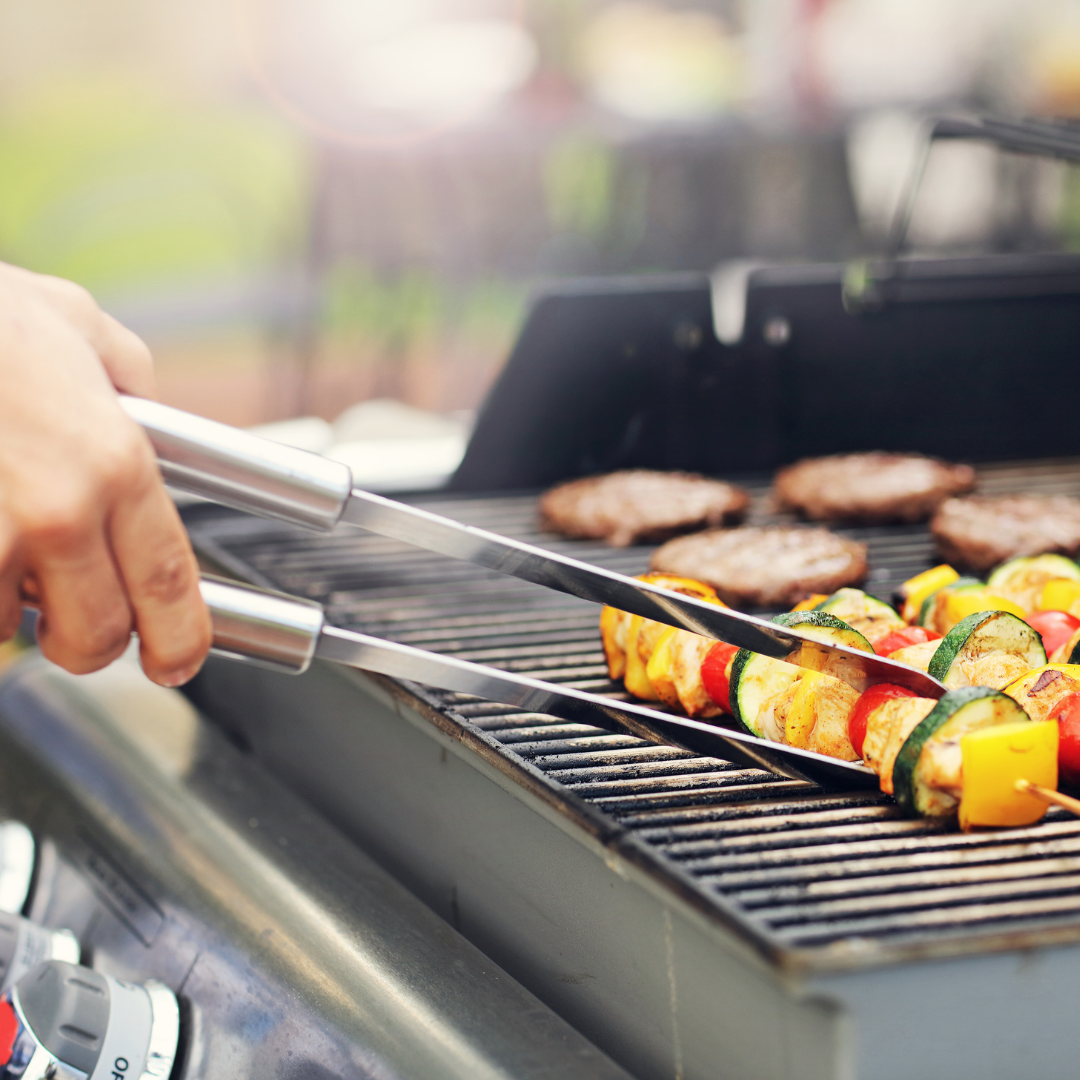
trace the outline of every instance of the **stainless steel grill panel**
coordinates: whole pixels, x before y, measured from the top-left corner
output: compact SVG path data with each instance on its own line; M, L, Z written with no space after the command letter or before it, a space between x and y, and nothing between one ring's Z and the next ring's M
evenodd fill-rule
M742 931L770 954L787 953L809 963L879 962L917 955L1080 938L1080 821L1055 810L1036 828L963 835L950 823L906 820L887 797L873 793L839 794L635 738L458 695L414 689L452 724L486 737L506 760L539 779L570 808L597 813L633 840L653 867L723 919L738 919ZM223 512L202 510L189 520L196 542L209 556L245 578L327 603L331 622L398 641L618 697L625 692L608 681L592 605L373 536L345 530L325 538ZM648 551L555 539L535 532L534 495L481 498L424 497L423 505L450 517L557 549L631 575L647 568ZM869 590L887 599L899 583L935 562L930 535L923 526L840 529L870 546ZM1014 491L1080 495L1080 460L994 465L980 470L980 490L992 494ZM752 523L773 522L764 485L753 485Z

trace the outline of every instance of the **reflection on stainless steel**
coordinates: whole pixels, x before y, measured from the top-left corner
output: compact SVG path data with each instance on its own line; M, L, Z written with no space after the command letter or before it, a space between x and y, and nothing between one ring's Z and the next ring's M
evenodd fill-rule
M764 768L788 777L847 787L876 786L877 776L865 767L755 737L745 733L605 697L338 628L324 626L320 606L217 579L203 579L202 590L214 623L214 648L219 654L296 675L307 669L313 654L334 662L568 719L586 719L605 727L632 730L662 742ZM825 652L817 645L817 658Z
M742 764L760 767L791 779L816 781L827 786L847 788L877 787L878 777L866 766L760 739L740 731L666 713L634 703L621 702L573 689L333 627L325 627L316 650L318 657L377 673L471 695L536 712L616 730L628 730L651 739Z
M459 523L421 509L354 489L344 514L344 520L378 534L600 604L608 604L628 612L782 659L806 642L855 662L858 678L903 685L925 697L940 698L946 688L926 674L908 666L843 646L820 643L810 636L760 618L692 598L527 544Z
M143 427L152 442L165 481L182 490L263 516L281 519L328 532L338 520L352 484L349 467L312 453L297 449L151 401L121 395L120 402L129 416Z
M185 1046L179 1080L271 1076L289 1080L439 1076L472 1080L547 1080L551 1077L627 1080L626 1074L429 910L318 816L193 712L173 705L179 695L153 687L133 668L129 718L119 718L118 676L74 678L34 658L15 667L0 682L0 806L25 821L57 850L55 867L36 887L31 914L46 925L71 924L103 974L138 982L156 977L185 1002ZM195 748L185 759L169 753L178 742Z
M166 480L177 488L253 513L327 531L340 520L376 533L549 588L782 659L811 638L756 617L706 603L539 548L350 487L348 467L230 427L141 399L121 398L126 410L149 434ZM858 678L900 684L926 697L940 697L945 687L916 669L839 645L827 645L830 651L857 661Z
M259 663L277 670L300 673L309 667L325 617L320 605L204 576L200 584L202 596L212 614L215 650L220 654Z

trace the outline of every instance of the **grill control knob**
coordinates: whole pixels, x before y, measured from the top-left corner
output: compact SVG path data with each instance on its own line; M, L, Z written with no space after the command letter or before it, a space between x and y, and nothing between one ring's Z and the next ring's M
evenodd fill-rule
M0 1080L168 1080L176 1057L179 1034L179 1011L176 997L165 985L154 980L135 985L68 962L53 960L34 968L0 998Z
M68 930L53 930L42 927L18 915L0 914L0 992L7 990L16 983L29 971L45 961L56 960L77 963L80 957L80 947L74 934Z

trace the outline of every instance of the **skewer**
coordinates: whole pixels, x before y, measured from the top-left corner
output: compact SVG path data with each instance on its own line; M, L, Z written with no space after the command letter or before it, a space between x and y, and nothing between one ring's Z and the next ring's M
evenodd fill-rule
M1014 786L1018 791L1029 794L1049 805L1058 806L1080 816L1080 800L1060 793L1057 791L1040 786L1023 779L1017 779Z

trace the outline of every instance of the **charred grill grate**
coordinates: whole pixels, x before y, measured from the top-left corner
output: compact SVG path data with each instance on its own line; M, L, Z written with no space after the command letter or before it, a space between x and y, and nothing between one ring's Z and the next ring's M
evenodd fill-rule
M659 874L740 929L773 955L796 955L820 964L861 963L935 953L1080 937L1080 821L1055 810L1036 828L964 836L950 826L902 818L890 799L874 793L839 794L624 735L435 690L423 693L451 721L486 737L504 759L541 779L555 797L599 815ZM188 515L193 537L204 552L241 576L327 604L332 622L398 641L602 693L619 694L606 675L593 605L351 529L326 538L209 508ZM643 572L649 551L562 540L536 533L534 495L479 497L426 496L422 505L458 520L556 548L626 574ZM932 545L925 527L841 529L870 545L869 590L887 599L898 583L934 563ZM1080 460L983 467L979 490L993 494L1011 491L1080 495ZM770 522L764 485L751 485L755 498L751 521Z

